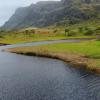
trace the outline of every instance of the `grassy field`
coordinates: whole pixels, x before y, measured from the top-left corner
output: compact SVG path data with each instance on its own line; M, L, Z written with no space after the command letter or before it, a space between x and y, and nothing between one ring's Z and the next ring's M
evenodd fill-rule
M100 41L94 40L90 41L88 41L77 43L63 43L51 44L39 46L25 47L13 48L8 50L8 51L21 54L30 55L34 55L47 57L56 58L64 61L69 62L73 65L78 66L85 67L85 68L90 70L93 71L100 73Z
M0 37L0 43L13 44L20 43L29 42L40 41L51 40L63 39L67 38L63 35L55 34L53 34L51 30L43 29L30 29L32 30L28 29L29 30L22 29L24 30L10 31L5 32L7 31L3 32L1 32Z
M39 36L35 37L31 37L27 36L26 37L24 36L22 37L17 37L11 38L13 37L7 37L3 39L0 40L0 43L9 44L15 44L20 43L31 42L44 41L49 40L53 40L66 39L66 37L62 36L56 36L52 37L54 36L50 37L37 37Z
M97 33L98 35L100 32L100 21L98 20L93 20L91 21L87 21L76 24L70 25L63 25L51 26L44 28L27 28L18 30L6 31L2 31L1 29L0 34L0 43L9 44L21 43L28 42L40 41L53 40L65 39L76 38L95 38Z
M74 39L81 38L95 38L95 36L71 36L69 37L64 35L66 34L62 34L56 33L58 34L49 33L45 34L45 32L41 33L34 33L36 34L32 33L34 34L30 33L27 34L23 33L16 33L10 32L12 33L9 33L5 35L2 35L4 36L0 38L0 43L9 44L23 43L28 42L33 42L42 41L53 40L68 39L72 39L76 38Z
M58 44L48 45L46 46L49 50L57 52L66 52L73 53L77 53L81 55L85 55L86 57L95 58L97 59L100 58L100 41L91 41L87 42L75 43L64 43Z

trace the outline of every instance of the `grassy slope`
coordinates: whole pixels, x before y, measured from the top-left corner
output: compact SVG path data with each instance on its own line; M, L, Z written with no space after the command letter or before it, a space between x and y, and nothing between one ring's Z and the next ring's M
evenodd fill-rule
M100 20L98 19L91 19L93 20L89 20L81 22L76 24L70 25L65 25L67 24L63 25L62 24L60 25L56 25L48 27L55 30L57 30L63 33L66 28L70 30L70 32L72 32L76 33L76 36L84 36L84 32L85 34L84 29L82 33L81 31L80 33L79 28L90 28L90 29L95 31L93 32L97 32L94 30L99 27L100 27ZM100 33L100 30L99 31Z
M100 41L88 41L88 42L72 43L63 43L51 44L40 46L24 47L10 49L7 51L18 53L29 55L35 55L33 54L37 55L44 56L42 55L49 57L56 58L66 61L70 62L75 64L75 62L78 67L79 64L84 65L84 64L88 67L86 68L92 69L92 70L97 72L99 67L99 72L100 70Z

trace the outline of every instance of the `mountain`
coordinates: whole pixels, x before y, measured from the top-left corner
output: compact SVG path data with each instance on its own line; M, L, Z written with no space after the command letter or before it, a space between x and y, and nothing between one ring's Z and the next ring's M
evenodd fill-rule
M35 4L31 4L30 6L26 7L18 8L12 16L2 27L2 29L16 29L30 27L43 27L55 24L72 24L77 23L81 21L90 19L95 18L100 20L100 0L63 0L61 1L42 1Z

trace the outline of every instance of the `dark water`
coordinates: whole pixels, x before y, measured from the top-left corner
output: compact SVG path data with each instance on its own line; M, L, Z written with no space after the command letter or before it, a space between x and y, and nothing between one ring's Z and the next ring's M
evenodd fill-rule
M0 100L100 100L100 76L91 74L86 72L82 70L75 69L71 67L65 63L61 61L57 60L44 58L38 57L31 57L14 54L4 52L0 52ZM20 46L26 46L24 45L26 44L22 44L18 45L0 47L2 48L0 49L5 48ZM38 42L39 43L31 43L25 45L32 45L46 44L46 42L44 43L43 41L42 43Z

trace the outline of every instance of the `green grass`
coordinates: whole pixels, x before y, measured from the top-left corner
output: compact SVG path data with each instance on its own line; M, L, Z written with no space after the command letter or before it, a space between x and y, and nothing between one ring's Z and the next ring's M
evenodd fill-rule
M30 37L26 36L28 37L22 37L18 38L18 37L13 38L11 37L7 37L3 39L0 40L0 43L13 44L19 43L32 42L43 41L50 40L54 40L65 39L67 37L62 36L48 37Z
M66 52L80 54L91 58L100 59L100 41L88 41L88 42L74 43L62 43L58 44L60 43L56 44L51 44L53 45L50 44L45 46L49 49L49 50L57 52Z
M100 21L98 20L90 20L82 22L76 24L64 26L65 25L59 26L53 26L45 28L29 28L17 30L9 31L0 31L0 43L10 44L21 43L27 42L42 41L52 40L67 39L82 38L94 38L96 37L96 33L100 33ZM68 31L68 32L65 33L65 29L69 30Z
M11 32L12 33L9 33L5 35L3 35L3 38L0 38L0 43L9 44L23 43L27 42L31 42L44 41L53 40L68 39L73 39L76 38L74 39L79 38L95 38L95 36L73 36L69 37L64 35L66 34L58 34L60 33L56 34L32 34L28 33L30 34L19 33L15 33Z
M89 41L87 42L73 43L64 43L50 44L40 47L43 48L47 48L47 50L49 50L51 52L66 53L80 55L85 57L88 58L89 61L91 58L91 64L96 66L99 67L100 67L100 41Z
M71 25L56 25L49 27L49 28L60 31L62 33L64 33L64 30L67 29L69 30L69 34L70 33L77 36L83 36L89 31L93 32L95 34L96 33L100 33L100 20L96 19L98 20L93 19L92 20L82 21L82 22ZM98 27L99 29L97 32ZM83 30L80 30L81 29ZM87 29L89 30L86 30ZM92 36L92 33L91 34Z

